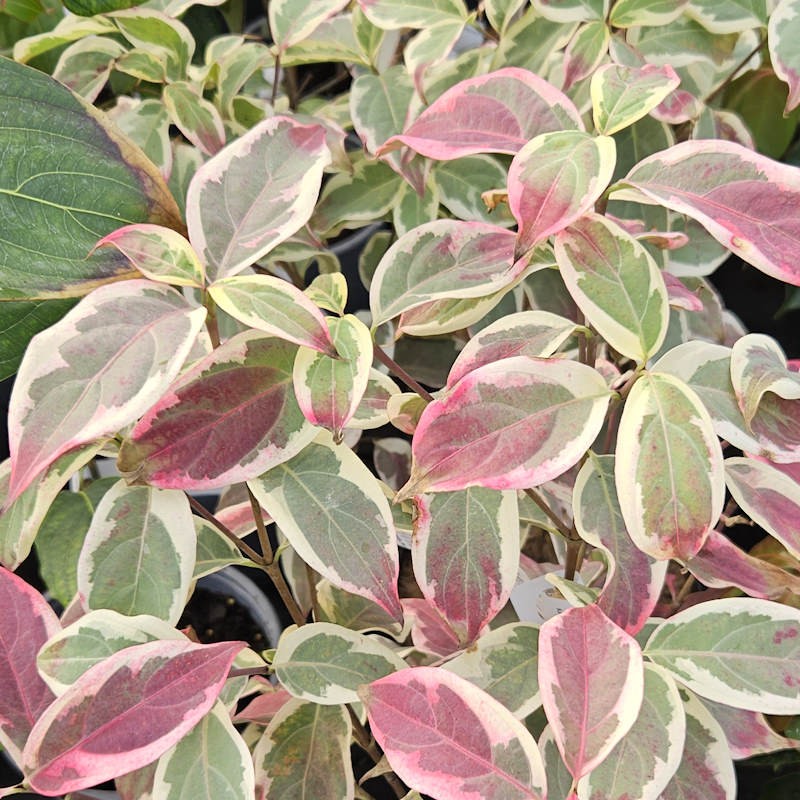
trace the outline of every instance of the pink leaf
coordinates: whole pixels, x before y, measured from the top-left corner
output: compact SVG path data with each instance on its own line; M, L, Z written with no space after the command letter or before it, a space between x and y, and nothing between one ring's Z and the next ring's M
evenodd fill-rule
M401 601L406 622L410 625L412 641L415 647L423 651L444 657L457 652L462 647L457 635L441 614L433 603L423 598L405 598Z
M484 152L516 153L532 138L542 133L566 129L584 130L580 116L572 102L564 94L535 74L515 67L508 67L492 73L463 81L445 92L408 127L403 134L391 137L378 151L379 156L405 144L428 158L447 160Z
M394 770L407 785L438 800L474 800L479 797L490 798L542 800L545 795L543 766L533 737L504 706L464 679L443 669L421 667L399 671L365 686L360 693L366 706L371 729Z
M668 291L669 299L669 303L672 308L677 308L685 310L698 312L703 310L704 306L700 298L692 291L687 288L678 278L667 272L661 272Z
M597 606L590 605L567 610L545 622L540 629L539 650L539 685L545 711L564 762L576 781L602 762L635 722L642 701L644 683L642 653L635 640L611 622Z
M31 730L41 714L55 697L37 672L36 657L39 649L60 630L58 619L43 597L23 580L4 568L0 567L0 675L0 740L15 761L20 762L22 752Z
M297 404L292 387L292 366L297 347L251 330L235 336L183 374L170 390L140 421L123 444L118 461L119 470L130 478L162 488L211 488L249 479L293 456L313 438L315 431L305 420Z
M224 683L235 655L246 645L243 641L204 645L178 640L171 641L159 640L123 649L91 668L48 708L32 731L23 755L26 776L33 790L48 796L55 796L94 785L144 766L157 758L175 744L210 710Z
M796 256L800 230L800 169L781 164L735 143L715 140L701 140L681 143L647 158L636 165L621 183L626 188L615 194L614 198L644 200L687 215L700 222L717 241L767 274L792 285L800 285L800 270Z

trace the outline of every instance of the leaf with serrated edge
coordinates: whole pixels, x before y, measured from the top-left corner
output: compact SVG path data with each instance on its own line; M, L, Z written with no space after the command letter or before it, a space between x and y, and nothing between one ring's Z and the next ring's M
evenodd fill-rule
M193 308L173 289L144 280L134 280L102 287L85 298L60 321L32 339L18 374L9 409L9 446L13 465L6 506L58 457L76 447L115 432L132 422L161 396L180 369L205 319L205 309Z
M78 589L86 609L108 608L127 615L149 614L176 625L187 600L194 567L196 540L190 507L186 496L183 492L128 485L121 479L103 497L98 506L83 545L78 563Z
M158 640L123 649L91 668L68 690L50 705L34 727L23 754L23 766L32 790L50 795L61 794L92 786L150 763L179 741L212 706L223 685L236 653L244 647L243 641L204 645L183 641ZM101 746L101 742L113 742L115 747Z
M170 387L170 391L142 418L122 445L117 465L123 475L164 488L214 488L251 478L296 454L314 438L316 431L305 419L294 397L291 376L297 346L255 331L246 331L230 339L187 371Z
M579 780L604 760L635 722L643 697L643 664L641 650L634 639L611 622L596 605L571 608L546 621L540 628L538 678L543 705L564 762L575 780Z
M40 674L56 695L61 695L88 669L124 648L150 641L176 639L184 642L187 638L168 623L151 615L128 616L109 609L98 609L87 613L78 620L52 636L40 650L36 661Z
M538 626L523 622L510 623L489 631L480 636L472 646L444 664L444 668L455 673L468 680L500 702L519 719L523 719L541 705L538 683L537 665L538 645Z
M208 290L215 303L232 316L250 327L291 342L311 348L332 356L336 353L324 316L317 305L304 293L286 281L272 276L258 274L233 277L216 281Z
M540 135L528 142L513 159L508 173L508 200L510 208L519 225L514 255L518 258L537 244L574 222L592 208L611 180L616 160L616 147L613 139L605 136L594 137L581 131L558 131Z
M669 320L669 297L663 277L655 261L643 245L606 217L595 214L587 214L556 235L555 252L562 279L579 308L612 348L642 364L661 347L667 332Z
M745 513L786 547L795 558L800 558L800 485L789 476L767 463L750 458L734 457L724 461L726 482L733 497Z
M414 573L423 595L436 606L464 643L471 643L479 636L484 627L505 605L516 582L519 559L519 521L516 492L471 487L462 491L418 496L411 550Z
M595 71L591 80L591 92L594 122L598 132L609 136L627 127L646 115L669 95L680 84L680 79L671 66L657 66L649 63L639 68L607 63Z
M430 302L446 298L477 298L489 295L512 283L520 271L513 262L515 236L512 232L486 223L455 220L437 220L412 229L391 246L379 263L370 285L370 305L373 329L401 313Z
M257 787L256 800L279 800L297 795L298 788L306 796L315 800L340 800L354 797L354 780L350 752L352 729L351 717L343 704L326 706L292 697L277 710L253 751Z
M778 280L800 286L800 270L795 256L797 240L800 236L800 219L795 212L800 202L800 171L794 167L778 163L733 142L700 140L684 142L640 161L618 185L626 188L613 194L611 199L626 199L665 206L674 211L685 214L701 223L715 239L749 263Z
M258 124L199 168L191 180L186 198L186 215L190 241L204 262L210 281L234 275L263 256L298 230L308 221L318 196L323 170L330 162L331 156L325 140L326 132L322 126L300 124L288 117L276 115Z
M180 234L172 229L150 224L137 224L123 227L106 236L97 243L96 247L114 246L146 277L152 280L177 285L199 287L203 286L204 272L203 267L189 242Z
M659 800L735 800L737 795L735 772L723 730L711 714L696 697L681 687L680 692L684 705L686 728L683 757L673 778L663 791Z
M187 797L202 798L225 798L229 800L252 800L255 790L254 767L250 753L242 737L234 727L223 703L217 700L213 707L185 737L159 758L153 781L153 794L161 800L180 800Z
M461 81L438 98L400 135L391 137L378 151L378 156L405 144L428 158L448 160L482 152L516 153L531 139L539 134L566 129L583 130L583 124L575 106L564 94L532 72L514 67L508 67L485 75Z
M518 355L546 358L552 355L579 327L575 322L547 311L535 310L509 314L485 327L470 339L458 355L450 370L446 386L450 388L468 373L485 364Z
M358 702L358 687L406 667L405 662L377 637L370 637L337 625L323 622L315 622L283 633L272 661L272 666L279 681L295 697L326 705Z
M325 432L295 457L248 482L258 501L270 514L298 554L307 564L341 588L375 601L399 622L402 618L397 588L399 564L395 530L388 502L376 480L363 463L349 448L335 445L329 433Z
M680 380L665 373L647 373L635 383L626 401L619 426L616 450L615 478L620 507L629 535L639 549L658 559L675 558L686 559L697 553L722 512L725 492L721 448L707 411L693 391Z
M768 45L772 65L776 75L788 84L789 88L784 114L787 114L800 104L800 65L798 61L797 43L800 38L800 17L795 0L780 0L769 17L768 26Z
M540 800L545 796L545 779L543 765L533 737L510 712L490 696L459 676L439 668L419 667L401 671L363 687L360 693L366 707L371 730L394 770L407 785L438 800L472 800L476 797Z
M21 763L22 751L38 718L53 700L53 694L36 670L36 655L40 647L60 630L58 618L40 593L21 578L0 566L0 600L3 610L0 620L0 660L4 666L0 673L0 742L17 764Z
M609 560L607 577L598 600L598 606L612 621L633 636L642 628L659 600L668 565L666 560L656 561L635 547L626 529L619 506L614 479L614 456L608 455L597 456L591 452L575 480L573 498L574 523L582 539L593 546L600 548L608 555Z
M770 392L786 400L800 400L800 375L787 369L786 358L779 344L771 337L761 334L747 334L736 341L732 346L730 363L732 384L746 424L750 427L753 419L765 394Z
M701 603L679 612L661 623L648 640L644 651L647 658L668 670L676 679L703 697L739 708L767 713L791 714L800 712L800 611L771 601L751 598L725 598Z
M560 475L576 463L589 447L602 426L610 395L603 378L594 370L582 364L517 356L488 364L469 373L451 388L446 395L428 404L419 420L413 442L414 465L409 483L401 489L396 501L427 491L453 491L471 486L481 486L498 489L525 488L543 483Z
M295 359L293 369L293 383L296 399L307 420L313 425L324 427L331 431L336 441L341 441L343 430L354 415L367 388L373 356L373 345L370 330L353 314L342 317L328 317L327 322L339 358L334 359L327 355L305 348L299 350Z
M667 672L652 664L644 664L644 695L639 713L628 734L618 743L605 760L580 781L577 788L579 800L590 800L594 798L627 798L631 800L655 800L670 781L681 762L686 731L686 718L678 688Z

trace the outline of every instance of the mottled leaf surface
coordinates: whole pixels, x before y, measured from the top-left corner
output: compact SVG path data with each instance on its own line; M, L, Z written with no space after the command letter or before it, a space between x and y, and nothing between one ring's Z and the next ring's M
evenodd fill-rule
M643 698L643 664L641 650L635 640L611 622L596 605L571 608L548 620L541 626L539 640L539 687L545 711L564 762L575 780L580 779L604 760L636 721Z
M407 785L438 800L465 800L477 797L529 798L539 800L545 796L544 771L536 744L529 732L500 703L459 676L442 669L419 667L398 672L364 687L361 692L372 731L394 770Z
M785 108L787 114L800 104L800 63L798 57L797 41L800 34L800 20L794 0L781 0L769 16L768 27L768 43L772 66L776 75L788 84L789 90Z

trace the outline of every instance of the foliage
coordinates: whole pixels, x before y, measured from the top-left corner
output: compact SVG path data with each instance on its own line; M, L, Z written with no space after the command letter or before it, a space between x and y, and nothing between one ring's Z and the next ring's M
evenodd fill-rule
M736 797L733 760L796 746L800 719L800 377L775 340L744 331L706 278L731 253L788 286L799 286L800 170L776 161L790 145L800 104L799 1L487 0L471 13L461 0L274 0L269 3L269 41L237 32L232 5L223 6L224 29L200 48L190 2L75 2L66 15L39 0L0 4L0 318L4 321L3 375L19 368L9 413L10 460L0 465L0 742L24 772L22 787L48 797L79 791L113 779L121 797L671 799ZM244 642L200 643L191 629L176 629L197 577L232 564L264 570L282 597L292 623L273 649L255 652ZM67 606L61 617L14 572L35 547L53 589ZM366 241L358 272L341 267L337 239L364 228ZM767 537L748 553L725 534L736 521L752 520ZM764 122L759 92L787 111L779 126ZM98 459L115 458L119 480L95 480ZM191 493L223 490L217 512L210 514ZM362 279L369 289L369 309L353 302ZM333 64L330 86L321 85L319 63ZM375 769L354 769L363 750Z

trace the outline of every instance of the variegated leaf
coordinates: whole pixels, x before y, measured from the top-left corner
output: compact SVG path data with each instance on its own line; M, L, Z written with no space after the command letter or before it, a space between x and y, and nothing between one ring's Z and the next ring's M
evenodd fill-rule
M598 132L609 136L629 126L639 119L645 116L663 100L679 85L680 80L672 67L647 64L641 67L630 67L617 64L606 64L595 71L591 80L591 92L594 124Z
M370 368L367 386L355 413L348 423L349 428L363 430L377 428L389 423L388 404L391 398L400 394L400 389L390 377L374 368Z
M732 0L725 2L718 0L690 0L687 9L687 15L701 23L709 31L716 34L738 33L766 25L767 20L767 5L765 0Z
M580 327L573 321L547 311L534 310L509 314L488 325L471 338L459 353L448 374L447 387L451 387L468 373L488 363L519 355L544 358L551 356Z
M395 530L389 505L377 482L362 461L347 447L334 445L329 434L324 434L291 459L248 483L261 505L268 511L298 554L307 564L342 589L371 599L399 621L403 618L396 587L399 565Z
M300 348L295 359L293 369L293 384L297 402L306 418L311 424L327 428L332 432L335 441L341 442L344 429L355 414L367 388L373 356L373 344L370 332L366 325L353 315L341 317L328 317L327 323L334 346L339 355L335 359L326 354L305 348Z
M491 294L512 283L520 271L513 262L515 235L505 229L483 223L454 220L437 220L411 230L391 246L379 263L370 286L370 305L373 329L405 311L443 298L479 298Z
M323 22L328 18L334 15L347 5L347 0L303 0L299 3L295 0L273 0L268 7L269 31L277 47L279 53L300 42L310 34Z
M609 0L533 0L532 4L537 12L547 19L558 22L580 22L603 19L608 13Z
M562 278L574 301L603 338L618 352L643 364L660 348L666 335L669 319L669 301L667 289L658 266L644 247L620 227L602 215L587 214L556 235L555 251Z
M202 96L202 94L186 81L176 81L165 85L162 95L164 104L170 114L172 122L191 143L206 155L212 156L219 152L225 144L226 136L223 120L216 106Z
M277 678L293 696L325 705L333 705L358 702L358 687L406 667L405 662L377 637L370 637L327 622L316 622L283 632L272 662Z
M315 429L307 423L295 399L292 387L292 368L297 348L292 344L252 331L246 331L229 340L183 374L164 397L143 417L123 443L118 461L120 472L131 480L150 483L161 488L214 488L253 477L298 453L316 434Z
M680 692L684 705L686 729L683 757L674 776L661 795L661 800L736 800L736 779L732 761L723 730L711 714L696 697L681 687Z
M437 607L464 644L468 644L477 639L483 629L506 604L516 580L519 560L519 517L515 492L472 487L461 491L417 496L411 551L415 576L424 596Z
M316 276L303 293L317 306L338 315L344 314L344 310L347 303L348 295L347 279L342 273L330 273Z
M366 707L371 730L387 757L392 768L407 785L437 800L471 800L476 797L540 800L545 796L545 777L540 755L532 736L510 712L490 696L462 678L445 670L428 667L419 667L400 671L363 687L360 693Z
M602 763L635 722L642 703L644 683L642 653L635 640L611 622L596 605L570 608L541 625L539 640L539 686L543 704L562 758L576 782Z
M363 596L354 594L341 589L331 582L323 578L316 583L317 602L316 617L317 621L331 623L355 631L363 632L372 631L382 632L392 636L398 636L403 626L386 611L374 602Z
M538 687L538 626L523 622L510 623L488 631L479 637L472 646L444 664L444 668L465 678L501 703L519 719L523 719L535 710L541 703Z
M257 744L253 753L257 789L256 800L282 800L304 794L317 800L340 800L354 797L354 780L350 752L352 725L346 706L340 705L321 705L296 698L292 698L278 709Z
M17 377L9 411L9 434L12 469L6 506L16 499L38 475L64 453L129 425L161 396L180 369L205 318L205 309L192 308L174 289L141 279L102 287L85 298L60 321L33 338Z
M55 697L37 671L36 661L37 651L60 630L59 620L42 595L19 577L0 566L0 601L4 610L0 618L0 661L3 665L0 675L0 743L16 763L20 765L22 751L37 720Z
M610 455L597 456L590 452L575 481L573 497L574 523L582 539L605 552L609 559L607 575L603 589L598 599L598 606L612 621L633 636L642 628L658 602L666 574L668 562L654 560L635 546L628 533L621 512L614 479L615 457Z
M54 78L90 103L94 103L108 80L116 60L126 52L125 46L116 40L94 35L78 40L63 50L52 73Z
M689 0L618 0L612 7L610 15L610 22L614 27L625 28L641 25L655 26L667 24L680 16Z
M678 688L667 672L652 664L644 664L644 696L637 718L627 735L616 745L607 758L578 783L578 799L593 800L600 798L625 798L629 800L657 800L677 770L682 759L686 730L686 717Z
M23 752L23 764L29 785L37 792L54 795L87 788L150 763L183 738L212 706L223 685L236 653L245 645L241 641L205 645L184 641L158 640L123 649L88 670L62 695L50 705L35 725ZM109 749L108 741L116 745Z
M176 285L202 287L204 278L204 269L192 247L182 235L172 229L150 224L137 224L123 227L106 236L97 243L96 247L114 246L146 277L155 281Z
M540 135L531 140L517 153L510 166L508 176L508 203L519 226L514 257L519 258L536 245L574 222L591 208L606 188L614 172L616 147L612 138L603 136L595 137L580 131L558 131Z
M797 609L767 600L748 598L726 598L699 603L679 612L661 623L648 639L644 652L651 661L664 667L678 680L702 697L738 708L766 713L791 714L800 712L800 613Z
M232 277L216 281L208 290L215 303L232 316L250 327L291 342L334 356L336 352L324 316L317 305L304 293L288 282L269 275L256 274Z
M733 497L745 513L786 547L796 558L800 558L800 485L789 476L764 461L747 458L733 457L724 461L726 483Z
M591 444L602 425L610 395L602 375L582 364L517 356L488 364L467 374L442 397L429 404L423 412L416 429L413 444L414 463L410 481L399 491L398 500L428 491L453 491L471 486L483 486L496 489L525 488L543 483L560 475L576 463Z
M514 67L508 67L485 75L461 81L438 98L400 135L391 137L378 151L379 155L405 145L430 158L448 160L482 152L516 153L533 137L550 131L583 130L583 125L575 106L564 94L532 72ZM476 129L475 119L482 121Z
M607 56L610 39L610 29L604 20L592 20L581 25L571 39L564 52L563 61L564 78L561 88L565 91L570 91L579 82L591 75Z
M120 480L103 497L97 507L92 523L84 541L78 564L78 587L84 606L88 609L111 609L127 615L148 614L176 625L187 599L194 568L196 539L188 500L182 492L127 485Z
M415 648L419 651L444 658L451 656L461 649L461 643L457 634L433 603L423 598L402 598L402 604L406 628L409 632L411 640Z
M427 26L451 19L466 18L467 12L462 0L432 0L426 2L403 0L358 0L358 4L365 15L373 24L380 28L389 30L399 28L423 28Z
M659 204L697 220L723 245L767 274L787 283L800 285L800 274L794 254L800 226L795 210L800 202L800 171L795 167L779 164L736 143L713 140L684 142L640 161L620 184L626 188L612 197Z
M722 512L725 492L721 448L707 411L693 391L681 381L665 373L647 373L635 383L626 401L619 426L616 450L615 478L620 507L628 532L637 547L657 559L677 558L686 559L697 553Z
M800 60L798 56L797 42L800 35L800 18L796 0L780 0L775 8L769 16L768 27L768 43L771 62L776 75L788 84L789 91L784 112L786 115L800 104Z
M189 239L203 261L210 281L234 275L263 256L298 230L308 221L319 193L323 169L330 163L331 156L325 140L326 132L322 126L301 124L288 117L276 115L258 124L199 168L192 179L187 193L186 210Z
M788 369L785 356L779 344L771 337L761 334L747 334L736 341L732 347L730 364L731 379L738 403L746 424L750 427L765 393L770 392L785 400L800 400L800 375Z

